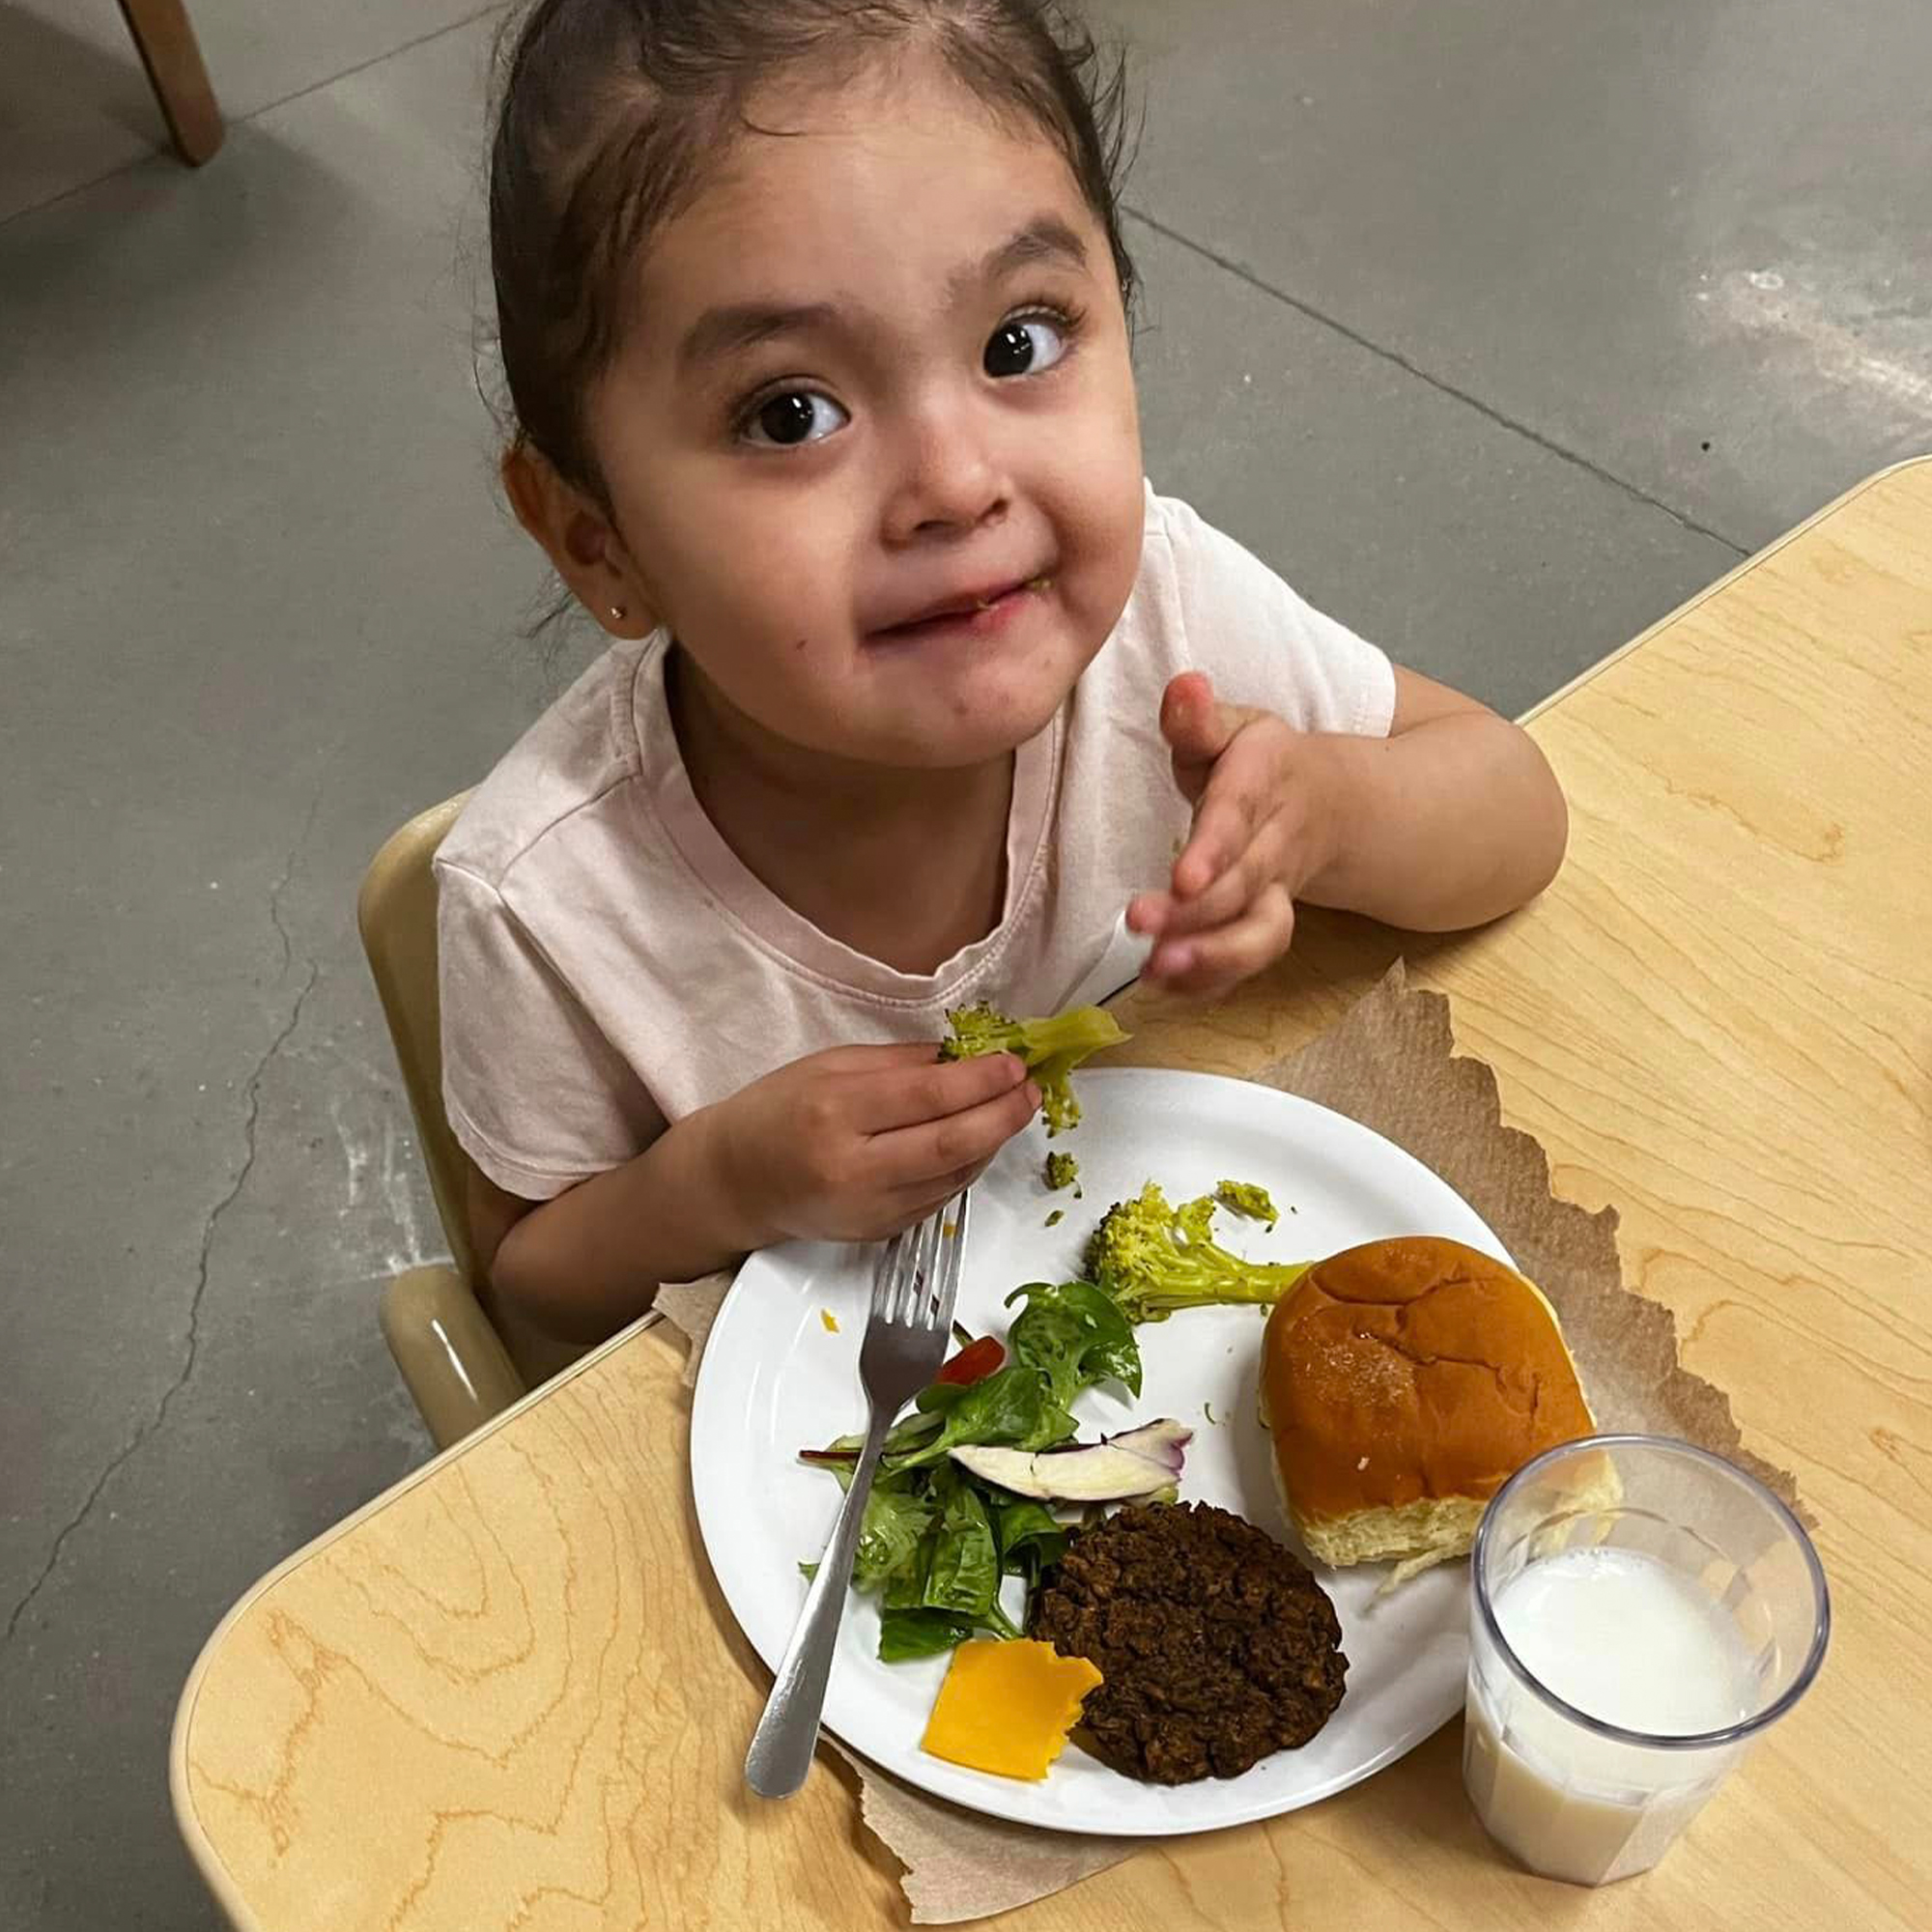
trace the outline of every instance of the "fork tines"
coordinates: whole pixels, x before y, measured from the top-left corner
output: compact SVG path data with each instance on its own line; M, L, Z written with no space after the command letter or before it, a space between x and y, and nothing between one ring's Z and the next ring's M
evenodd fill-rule
M950 1325L959 1285L968 1232L969 1189L913 1228L892 1237L882 1250L875 1267L872 1318L919 1328L944 1328Z

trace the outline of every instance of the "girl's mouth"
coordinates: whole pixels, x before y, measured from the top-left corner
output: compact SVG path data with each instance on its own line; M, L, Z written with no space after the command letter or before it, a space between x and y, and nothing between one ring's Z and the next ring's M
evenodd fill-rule
M936 640L951 637L989 637L1002 630L1038 597L1052 588L1053 578L1043 573L1033 578L988 593L964 597L941 606L917 618L881 628L869 634L872 641L893 644Z

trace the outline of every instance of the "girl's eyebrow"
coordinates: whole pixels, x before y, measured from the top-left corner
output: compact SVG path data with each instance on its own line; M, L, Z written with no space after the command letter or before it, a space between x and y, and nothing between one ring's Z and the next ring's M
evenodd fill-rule
M740 354L776 336L804 332L835 323L839 311L832 303L788 304L766 301L715 306L700 315L682 338L675 359L686 368Z
M949 294L956 304L977 288L999 279L1020 268L1041 263L1055 264L1078 270L1088 267L1088 253L1077 233L1057 215L1039 213L971 267L955 272L949 283Z
M838 324L841 312L836 304L824 302L800 304L756 301L712 307L699 316L682 337L675 359L686 368L737 355L778 336L805 332ZM956 305L977 290L1029 265L1048 262L1082 270L1088 266L1088 253L1078 235L1057 215L1038 214L974 264L955 271L948 280L949 298Z

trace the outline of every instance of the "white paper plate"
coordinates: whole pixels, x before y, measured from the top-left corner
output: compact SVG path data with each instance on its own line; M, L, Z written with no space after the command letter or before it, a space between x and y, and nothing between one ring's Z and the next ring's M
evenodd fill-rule
M1037 1125L1011 1143L976 1187L958 1319L975 1333L1005 1333L1004 1296L1022 1281L1074 1276L1087 1234L1105 1208L1154 1179L1179 1202L1231 1178L1264 1183L1282 1211L1275 1233L1224 1214L1217 1219L1225 1244L1259 1259L1307 1260L1369 1239L1406 1234L1442 1234L1509 1261L1495 1236L1437 1176L1364 1126L1302 1099L1237 1080L1163 1070L1123 1069L1077 1075L1086 1120L1055 1144L1078 1156L1084 1199L1045 1191L1039 1176L1047 1141ZM1044 1828L1121 1834L1177 1834L1274 1816L1340 1791L1406 1753L1462 1708L1466 1662L1466 1565L1432 1571L1376 1604L1384 1567L1317 1573L1337 1605L1350 1664L1344 1700L1323 1731L1303 1749L1276 1753L1237 1778L1161 1788L1120 1776L1070 1744L1042 1783L1015 1781L957 1767L921 1752L920 1739L948 1661L879 1663L876 1612L867 1598L850 1599L823 1716L828 1730L905 1782L970 1808ZM724 1595L754 1650L775 1668L806 1596L798 1563L819 1555L840 1498L834 1479L796 1462L796 1452L865 1426L857 1363L869 1294L870 1248L796 1243L753 1257L742 1269L712 1330L695 1394L691 1460L699 1530ZM1091 1391L1079 1404L1083 1436L1168 1414L1194 1428L1180 1496L1227 1507L1293 1546L1272 1485L1268 1440L1255 1414L1262 1315L1250 1308L1188 1311L1139 1330L1145 1375L1138 1402ZM1058 1228L1042 1226L1052 1207L1066 1209Z

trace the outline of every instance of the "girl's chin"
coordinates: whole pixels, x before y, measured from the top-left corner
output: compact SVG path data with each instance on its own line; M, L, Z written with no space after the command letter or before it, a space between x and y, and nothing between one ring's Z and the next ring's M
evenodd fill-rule
M981 763L1009 753L1049 726L1065 694L1050 691L1027 696L1012 694L999 699L985 695L970 704L949 705L942 701L910 706L898 719L879 719L873 755L912 768L952 769Z
M791 705L779 693L762 692L756 717L766 730L800 747L851 762L914 770L955 770L1006 756L1048 727L1093 654L1069 645L1001 659L1001 653L983 652L976 662L946 662L937 654L909 655L881 676L875 664L834 690L791 688Z
M936 768L962 766L1009 753L1046 729L1072 691L1092 653L1069 650L1032 654L1022 663L980 662L950 675L926 666L924 675L892 683L899 689L870 691L861 712L870 736L893 746L898 762Z

